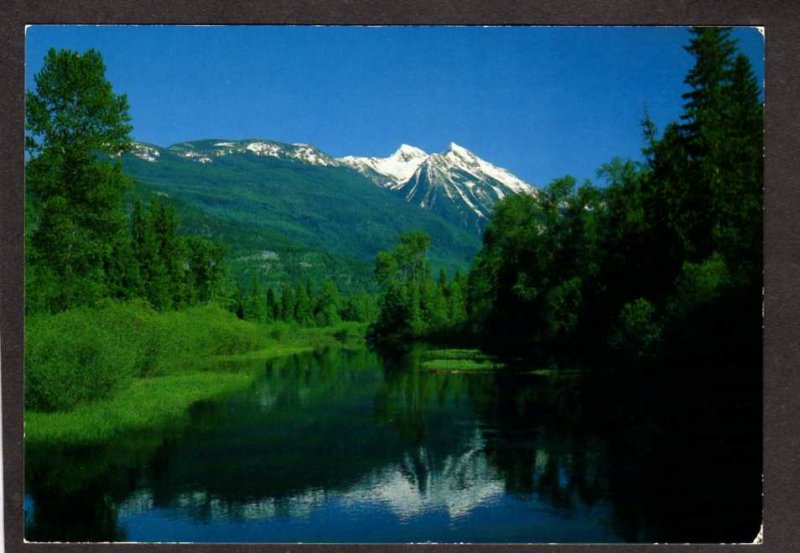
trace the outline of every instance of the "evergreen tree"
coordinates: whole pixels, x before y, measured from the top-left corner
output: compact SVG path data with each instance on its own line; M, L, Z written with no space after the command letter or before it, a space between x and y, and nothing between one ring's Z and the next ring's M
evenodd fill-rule
M188 294L191 303L207 303L216 301L224 305L228 303L230 294L227 289L226 272L224 261L225 251L222 245L196 236L189 236L184 239L184 247L186 251L188 268L187 273L187 288L190 290Z
M296 321L303 325L307 325L313 323L313 306L308 291L308 286L297 282L295 289L295 313L294 317Z
M152 229L157 243L158 255L161 265L164 269L166 280L167 307L174 308L180 308L185 304L187 293L185 289L185 254L183 241L178 233L178 222L175 207L166 205L154 199L151 203L151 210L150 214Z
M349 321L369 322L370 323L374 322L378 309L375 298L372 294L366 293L360 294L347 297L343 302L343 307L341 308L340 315L342 319Z
M131 216L132 234L132 248L141 278L142 288L139 292L141 296L146 298L154 308L161 310L169 308L172 300L168 273L160 254L158 238L155 231L152 218L153 210L153 203L149 212L143 211L140 202L135 202Z
M35 75L35 90L26 93L26 149L30 157L26 165L26 187L39 212L31 226L27 261L30 268L29 292L35 303L50 311L59 311L74 305L86 304L105 296L127 296L126 288L137 285L130 249L127 243L127 226L121 198L131 182L122 174L119 162L112 162L107 158L129 148L131 127L126 96L114 94L105 76L105 66L99 53L93 49L81 54L72 51L51 49L46 56L41 71Z
M295 321L295 298L290 285L286 284L282 289L281 300L281 319L285 321Z
M762 116L758 90L748 62L743 56L736 57L736 44L730 37L730 28L701 27L691 30L694 36L686 49L696 60L685 81L691 89L683 95L685 102L681 129L687 156L686 176L690 184L683 200L676 208L686 211L684 219L689 226L690 259L695 260L705 259L716 250L741 253L742 238L738 231L748 225L740 220L742 216L753 216L760 205L760 173Z
M316 300L316 304L314 316L317 325L322 326L330 326L340 322L339 309L339 292L334 282L329 279L323 282L318 298Z
M685 81L688 86L681 123L668 124L661 138L647 115L643 121L645 164L613 160L599 172L608 184L603 190L587 184L576 189L573 178L558 179L536 197L511 196L499 201L484 235L484 242L470 272L467 290L470 324L491 345L523 349L565 347L588 342L598 347L613 345L629 360L642 361L669 350L716 356L727 351L755 355L760 351L761 229L761 192L763 184L763 108L758 87L747 59L737 53L728 29L696 28L687 49L696 60ZM449 301L456 295L451 284Z
M422 231L402 234L395 248L389 252L380 252L376 258L375 273L380 290L380 313L371 331L374 335L386 337L407 338L423 336L430 328L430 311L425 304L427 289L434 288L425 256L430 244L430 237Z
M266 308L265 299L261 289L257 275L254 275L251 280L250 288L244 302L244 319L263 323L266 319Z
M428 272L423 278L420 284L420 297L424 327L424 332L429 333L441 332L447 327L448 321L447 304L443 292L441 288Z
M272 287L267 290L266 301L266 320L269 322L277 320L280 318L280 305L276 299L275 293Z
M764 121L760 90L749 62L744 55L738 55L734 63L729 91L729 117L728 136L724 143L726 149L725 158L732 160L732 169L727 178L729 185L718 199L716 207L720 210L719 227L716 237L718 249L723 252L731 263L749 272L751 278L759 281L762 264L762 225L753 223L762 220L763 190L763 135Z
M447 305L448 323L451 328L457 329L464 325L467 320L467 311L466 298L467 278L457 269L452 280L446 288L448 292L447 297Z

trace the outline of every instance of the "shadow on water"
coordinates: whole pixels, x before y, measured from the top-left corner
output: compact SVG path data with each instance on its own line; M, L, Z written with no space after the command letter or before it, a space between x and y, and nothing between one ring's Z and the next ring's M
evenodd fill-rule
M26 538L32 541L303 541L644 542L750 542L759 530L761 506L761 380L734 377L736 371L685 370L644 374L601 369L546 377L509 372L473 374L430 373L419 368L420 349L400 355L357 350L331 349L268 363L252 387L217 401L196 404L184 424L129 436L92 448L29 448L26 452Z

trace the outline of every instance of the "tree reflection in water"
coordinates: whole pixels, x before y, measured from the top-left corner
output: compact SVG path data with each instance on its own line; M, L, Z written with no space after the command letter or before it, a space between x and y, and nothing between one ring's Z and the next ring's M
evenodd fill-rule
M605 369L549 378L517 373L461 374L430 373L418 369L418 349L403 357L356 350L333 349L270 363L251 388L223 400L196 405L186 419L169 428L127 437L101 447L78 450L29 450L26 456L28 511L25 537L30 540L136 540L131 524L146 515L166 516L204 526L309 519L334 506L337 513L324 515L333 527L347 517L380 520L376 513L392 514L385 526L375 528L372 535L407 541L421 534L404 534L397 528L440 524L437 535L459 542L457 531L469 528L475 541L547 541L593 535L605 541L751 541L760 525L760 387L757 380L733 382L711 370L707 381L668 374L633 375ZM545 535L533 530L545 512L588 532ZM491 511L513 513L514 533L492 536ZM359 541L359 535L347 535L345 541ZM203 540L188 534L181 540Z

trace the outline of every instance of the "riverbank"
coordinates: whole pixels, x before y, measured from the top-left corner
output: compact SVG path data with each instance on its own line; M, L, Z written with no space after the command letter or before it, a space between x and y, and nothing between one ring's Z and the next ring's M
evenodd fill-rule
M160 426L186 415L191 404L246 388L263 368L266 360L359 340L363 338L364 324L342 323L333 327L307 328L284 324L260 325L237 320L231 315L213 308L194 309L189 312L157 314L138 306L114 305L101 309L89 310L32 321L27 329L25 445L53 443L73 445L99 443L117 434ZM57 409L35 408L50 405L62 406ZM60 333L62 340L54 341L49 338ZM113 374L115 381L103 376Z

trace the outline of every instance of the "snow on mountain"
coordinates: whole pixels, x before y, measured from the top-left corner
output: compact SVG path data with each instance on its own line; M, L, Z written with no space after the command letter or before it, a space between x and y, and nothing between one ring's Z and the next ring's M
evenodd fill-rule
M445 156L452 165L478 176L484 176L499 182L505 188L517 194L528 193L534 193L535 189L506 170L485 161L463 147L451 142L448 150Z
M507 195L516 194L537 194L537 189L523 181L506 170L487 162L465 148L452 142L446 152L428 156L407 180L392 187L393 191L402 195L407 201L415 203L425 209L431 210L451 220L459 222L464 226L476 229L480 231L487 221L495 203Z
M250 154L288 160L294 160L313 165L326 166L339 166L338 161L311 145L302 143L288 144L264 140L238 140L236 141L209 141L187 142L171 145L168 149L179 156L202 163L211 163L214 159L233 154Z
M156 162L161 157L158 148L143 143L133 142L130 153L139 158L152 163Z
M379 186L393 188L407 180L429 155L419 148L403 144L391 155L385 158L348 156L336 159L341 163L350 167L361 173Z
M406 201L415 203L424 209L432 210L452 220L459 221L462 225L480 230L488 219L495 202L510 194L536 194L537 190L508 171L484 160L465 148L452 142L444 153L428 154L421 149L405 144L387 158L349 156L336 159L342 164L356 170L375 184L403 196Z
M416 147L404 144L386 158L347 156L336 159L311 145L302 143L286 144L268 140L203 140L175 144L164 150L147 144L136 143L131 154L153 164L165 155L171 155L202 164L209 164L227 155L239 154L288 160L318 166L353 169L376 185L408 201L460 225L481 232L489 218L495 203L508 195L521 194L538 194L537 189L506 170L482 159L468 149L451 142L446 152L430 154Z

